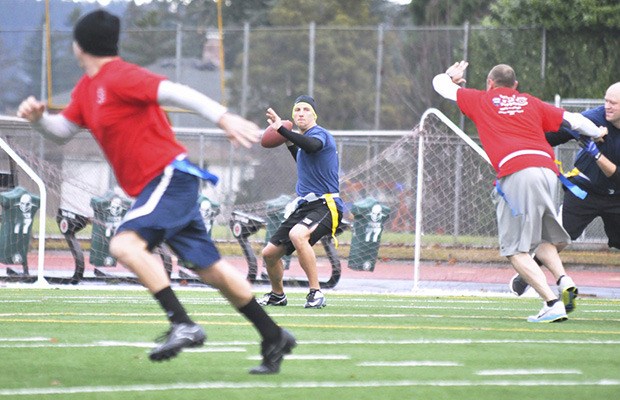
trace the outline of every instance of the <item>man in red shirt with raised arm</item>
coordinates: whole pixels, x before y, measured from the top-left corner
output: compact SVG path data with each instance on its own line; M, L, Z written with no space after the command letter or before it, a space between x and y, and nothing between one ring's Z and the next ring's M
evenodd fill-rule
M507 257L516 271L534 288L545 302L539 314L528 317L528 322L559 322L567 319L567 309L572 312L578 291L572 279L566 275L558 250L570 243L570 237L560 223L556 209L556 197L559 172L554 161L554 152L545 138L545 132L558 130L562 125L566 125L589 137L599 137L604 134L590 121L579 114L570 113L546 103L531 95L517 91L518 82L513 68L504 64L494 66L488 74L485 91L460 87L468 62L460 61L448 68L445 73L436 75L433 80L434 89L445 98L455 101L461 111L475 123L482 144L497 174L497 178L494 192L496 207L500 248L500 254ZM543 272L530 255L534 250L538 257L556 276L560 276L559 289L562 302L549 286Z

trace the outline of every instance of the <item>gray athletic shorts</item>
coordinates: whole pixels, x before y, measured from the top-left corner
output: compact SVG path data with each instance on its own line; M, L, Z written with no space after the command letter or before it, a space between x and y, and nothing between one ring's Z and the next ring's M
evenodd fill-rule
M559 180L555 173L548 168L530 167L505 177L498 180L499 189L503 192L503 196L494 189L493 197L496 205L500 250L500 255L509 256L521 253L531 253L543 242L556 244L563 243L570 243L570 237L561 224L556 207L557 187Z

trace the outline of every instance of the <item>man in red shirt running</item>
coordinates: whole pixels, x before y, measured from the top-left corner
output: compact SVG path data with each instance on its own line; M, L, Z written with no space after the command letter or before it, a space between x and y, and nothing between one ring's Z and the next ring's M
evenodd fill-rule
M496 186L494 192L498 224L500 254L507 257L516 271L534 288L545 302L539 314L528 317L528 322L559 322L567 319L567 310L572 312L578 291L572 279L566 275L558 250L570 243L570 237L560 223L556 209L556 197L559 172L555 164L553 150L545 138L545 132L558 130L564 124L590 137L600 137L605 133L580 114L570 113L546 103L531 95L517 91L518 82L514 70L506 64L496 65L487 76L486 91L464 88L460 88L468 62L460 61L448 68L445 73L436 75L433 80L434 89L445 98L455 101L462 112L475 123L482 144L497 174ZM560 278L558 283L561 300L551 289L543 272L530 255L534 251L547 268Z
M97 10L82 17L75 25L73 49L78 62L85 72L73 91L69 105L60 114L50 115L45 110L45 104L31 97L23 101L16 114L26 119L46 137L58 143L67 142L83 128L89 129L110 163L120 185L127 194L137 198L110 242L110 251L120 262L134 272L162 306L172 326L161 343L150 352L150 360L159 361L175 357L183 348L201 346L206 338L204 330L189 317L173 291L168 276L160 262L150 252L165 241L187 266L193 268L203 281L215 288L254 325L262 337L262 364L249 371L254 374L278 373L284 355L290 353L296 342L292 334L278 326L256 301L249 283L241 273L221 258L207 232L196 201L200 178L217 183L217 177L188 162L185 147L177 141L161 106L174 106L190 110L218 124L226 133L231 142L249 147L259 139L259 126L232 113L216 102L191 88L170 81L136 65L125 62L118 56L119 18L103 10Z

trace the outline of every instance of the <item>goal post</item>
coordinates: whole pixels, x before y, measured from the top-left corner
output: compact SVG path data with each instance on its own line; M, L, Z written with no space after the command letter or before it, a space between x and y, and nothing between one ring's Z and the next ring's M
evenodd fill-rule
M47 193L45 185L43 181L32 169L9 145L1 136L0 138L0 148L32 179L39 189L40 201L39 213L40 217L37 256L37 278L35 284L37 286L45 286L49 284L44 277L45 246L46 230L45 217L47 214ZM22 118L2 116L2 120L9 122L13 121L17 123L26 123Z
M421 242L423 213L422 209L424 182L424 139L425 125L429 116L434 115L453 132L466 143L484 160L491 165L490 160L485 151L464 132L446 116L439 110L435 108L429 108L422 114L418 127L419 136L418 155L418 170L416 186L416 201L415 220L416 224L415 233L414 256L414 268L413 291L419 290L420 266Z

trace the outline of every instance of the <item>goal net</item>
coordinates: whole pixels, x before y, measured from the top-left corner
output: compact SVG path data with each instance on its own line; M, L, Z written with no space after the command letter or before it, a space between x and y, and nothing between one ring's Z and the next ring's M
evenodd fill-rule
M337 255L341 264L343 279L364 279L365 285L383 285L387 288L426 288L447 282L460 289L488 282L488 278L465 267L499 265L508 268L507 262L499 256L494 206L490 194L493 189L494 173L487 160L434 114L429 114L422 128L416 126L412 131L335 131L341 166L341 196L346 206L344 217L347 229L338 236ZM6 280L23 272L24 261L30 266L37 265L38 226L45 223L45 244L44 275L77 283L75 274L81 262L83 279L109 275L126 277L129 273L109 255L107 245L131 200L118 189L112 171L88 132L81 132L66 146L57 146L43 139L24 122L0 117L0 136L41 178L47 190L47 214L34 213L27 253L22 259L0 260L0 277ZM217 187L205 187L196 196L211 234L224 256L241 269L248 269L248 262L231 227L234 212L257 217L261 222L247 240L261 268L260 250L281 219L285 204L293 198L296 179L294 160L285 148L265 149L258 146L246 150L232 147L220 130L186 129L176 128L177 135L187 148L191 159L221 177ZM20 197L9 194L19 187L34 199L41 197L37 184L11 161L7 153L0 152L2 232L15 232L15 220L11 213L19 209ZM187 277L181 264L164 247L161 258L174 277ZM325 277L334 263L317 243L319 273ZM8 234L2 237L2 246L12 251L26 245ZM304 276L294 254L286 274ZM503 275L496 283L506 287Z

